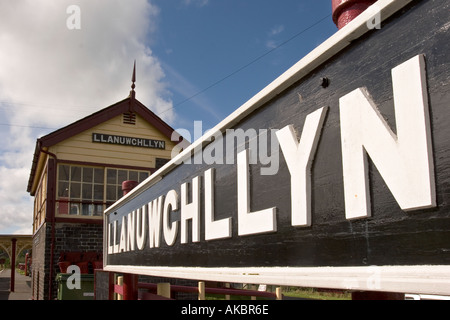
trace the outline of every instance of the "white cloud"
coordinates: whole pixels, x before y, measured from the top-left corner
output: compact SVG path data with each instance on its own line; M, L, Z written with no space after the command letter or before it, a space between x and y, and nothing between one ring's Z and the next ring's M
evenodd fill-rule
M268 33L268 38L266 41L266 47L269 49L273 49L277 47L278 45L276 40L274 39L285 30L285 27L282 25L276 25L278 26L274 26Z
M277 47L277 45L276 41L275 41L271 39L270 39L266 41L266 47L270 49L273 49Z
M0 189L0 202L2 206L0 210L0 233L24 233L31 234L32 212L32 199L25 191L27 186L27 182L29 174L29 170L24 167L20 168L12 168L0 167ZM23 231L27 229L27 233Z
M152 34L157 29L158 8L149 1L143 0L28 0L0 0L0 123L20 126L4 126L0 128L4 138L0 147L0 204L0 232L12 230L11 222L17 231L27 227L31 232L32 198L25 192L36 140L43 131L32 130L31 127L59 128L126 98L130 92L132 68L135 58L137 66L136 98L156 113L171 108L172 103L164 81L164 73L157 58L153 54L148 44ZM67 28L67 20L72 16L65 11L71 4L80 7L80 30ZM175 119L174 110L164 113L161 117L170 123Z
M137 59L137 98L156 112L166 109L171 102L167 99L159 99L166 94L162 81L164 75L159 63L145 43L148 33L155 28L153 23L158 13L157 8L144 0L122 1L118 0L74 1L51 0L15 1L13 6L11 1L3 0L0 4L1 19L0 24L0 86L1 100L9 100L47 107L28 108L23 112L14 112L10 119L17 122L38 125L58 125L66 124L127 97L129 91L133 60ZM66 20L71 16L65 12L70 4L77 4L81 10L81 30L69 30L66 25ZM35 117L43 113L52 114L52 117ZM173 114L166 115L166 120L173 120Z
M198 6L201 7L202 7L208 4L209 2L209 0L183 0L183 1L185 5L189 5L193 4Z
M269 35L270 36L274 36L279 34L284 31L284 27L283 25L279 25L274 27L270 30Z

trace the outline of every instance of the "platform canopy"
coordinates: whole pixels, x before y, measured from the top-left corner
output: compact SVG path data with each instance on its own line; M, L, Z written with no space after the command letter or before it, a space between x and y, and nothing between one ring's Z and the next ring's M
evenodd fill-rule
M20 253L24 250L32 247L32 235L0 235L0 248L6 251L10 259L11 267L10 291L13 292L15 291L15 267L16 259Z
M23 250L32 248L32 235L0 235L0 248L4 250L8 255L10 259L11 262L12 260L13 256L13 246L14 238L16 242L15 245L15 254L14 258L18 258L17 257Z

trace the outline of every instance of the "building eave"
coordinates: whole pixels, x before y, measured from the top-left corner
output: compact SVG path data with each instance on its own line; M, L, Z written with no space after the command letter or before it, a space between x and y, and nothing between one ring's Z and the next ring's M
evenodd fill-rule
M130 112L130 109L156 128L166 137L171 140L177 138L174 142L180 142L183 138L178 134L174 135L175 130L164 121L135 98L127 97L127 98L114 104L66 126L37 139L32 164L27 190L32 196L34 192L33 187L35 183L35 177L38 170L38 166L39 160L44 149L46 150L50 147L55 145L73 136L90 129L121 114ZM132 103L132 108L129 107Z

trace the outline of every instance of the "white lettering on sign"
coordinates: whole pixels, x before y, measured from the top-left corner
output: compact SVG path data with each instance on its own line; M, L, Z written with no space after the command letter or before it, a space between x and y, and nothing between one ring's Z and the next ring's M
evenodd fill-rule
M364 218L371 215L370 206L367 155L371 158L401 208L406 211L436 206L434 173L424 57L419 55L393 69L392 73L397 134L393 132L381 115L372 99L365 89L358 89L340 98L341 141L342 149L346 219ZM167 246L174 246L181 223L181 245L189 243L189 233L193 244L201 241L201 176L195 176L190 183L184 183L180 186L181 198L179 205L177 192L172 190L127 215L122 217L120 231L116 220L108 224L108 255L144 249L146 245L150 248L159 248L162 234ZM311 169L328 108L324 107L306 116L300 138L293 126L289 125L278 131L276 135L291 177L291 224L295 227L311 226ZM251 212L250 204L251 185L250 176L251 152L246 149L237 154L237 220L238 236L277 232L277 208L273 207ZM206 241L232 238L232 217L215 221L215 199L214 195L215 169L209 169L204 172L204 224ZM171 215L179 210L179 220Z
M178 221L174 221L170 224L170 212L178 210L178 195L175 190L172 190L167 193L166 198L164 203L163 218L163 225L164 237L167 244L172 247L175 243L178 231Z
M435 185L426 83L425 63L423 55L419 55L392 70L392 75L397 135L394 134L379 112L375 104L365 89L358 89L341 98L340 103L341 136L342 144L344 187L346 215L347 219L369 217L371 213L369 190L367 155L368 154L386 183L401 208L405 211L436 206Z
M127 237L126 220L126 216L123 216L122 219L121 229L120 236L119 248L119 252L127 252L127 240L126 235Z
M152 248L159 247L160 245L161 226L162 222L162 215L163 203L164 199L163 197L159 197L147 205L148 220L149 240L149 247Z
M141 138L130 137L113 135L97 133L92 133L92 142L97 143L101 143L118 145L131 146L147 148L161 149L165 149L165 141Z
M127 215L127 244L126 249L127 247L127 251L134 251L136 242L134 239L136 238L136 211L134 211Z
M210 240L220 239L227 238L231 238L231 224L232 220L231 217L216 221L214 221L214 187L215 171L213 168L206 171L204 179L205 183L205 240L209 241Z
M328 108L322 108L307 116L305 122L300 142L298 142L297 135L293 126L288 126L284 128L276 133L291 176L291 217L293 226L311 226L311 167L325 117Z
M250 194L249 165L249 153L247 149L237 155L237 176L238 184L237 188L238 200L238 233L240 236L270 232L277 232L276 219L276 208L271 208L255 212L251 212L250 207Z
M148 211L148 206L144 206L147 210L144 210L144 208L140 208L134 212L136 212L136 243L137 247L139 250L143 250L145 246L146 236L146 227L145 227L148 215Z
M181 243L188 243L188 234L187 230L188 226L188 220L191 220L192 232L192 242L200 242L200 182L199 177L195 177L192 181L192 188L191 192L192 196L192 202L188 204L188 183L181 184Z

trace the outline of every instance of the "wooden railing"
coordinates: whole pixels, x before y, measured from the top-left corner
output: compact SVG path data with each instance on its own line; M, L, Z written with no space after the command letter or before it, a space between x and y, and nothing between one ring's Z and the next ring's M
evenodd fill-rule
M122 276L118 276L116 282L111 286L113 291L110 297L114 296L114 299L121 300L173 300L174 293L192 293L197 295L199 300L206 300L206 295L224 295L228 300L230 296L248 296L255 300L257 297L280 300L283 298L280 287L277 287L275 293L263 291L239 289L227 288L214 288L206 287L205 282L199 281L197 287L189 286L172 285L169 283L160 283L156 284L152 283L138 283L136 275L124 275Z

